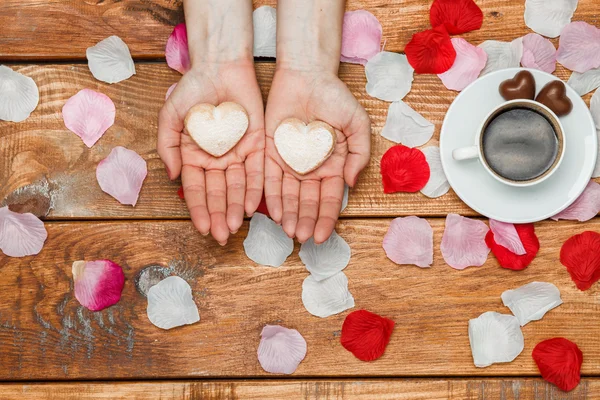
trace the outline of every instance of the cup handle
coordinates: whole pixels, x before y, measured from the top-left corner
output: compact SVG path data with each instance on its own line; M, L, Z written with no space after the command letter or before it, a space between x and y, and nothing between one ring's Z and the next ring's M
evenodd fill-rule
M477 146L469 146L471 147L466 147L458 148L453 150L452 155L453 159L459 161L471 159L480 157L479 156L479 147Z

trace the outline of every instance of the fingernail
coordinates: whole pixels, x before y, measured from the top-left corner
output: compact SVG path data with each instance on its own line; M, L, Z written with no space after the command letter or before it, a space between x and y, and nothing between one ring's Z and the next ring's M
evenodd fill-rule
M227 244L227 241L223 241L225 242L219 242L219 245L224 246Z
M232 230L231 234L236 234L239 230L240 229L233 231Z
M202 236L206 236L210 233L209 232L203 233L204 232L200 232Z
M165 167L169 180L170 178L171 180L171 176L169 168L166 166Z

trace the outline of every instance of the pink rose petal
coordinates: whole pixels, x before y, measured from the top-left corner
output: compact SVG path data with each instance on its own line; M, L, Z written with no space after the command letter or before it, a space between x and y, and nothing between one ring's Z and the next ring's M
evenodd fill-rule
M491 219L489 220L490 228L494 235L494 241L499 245L504 247L516 255L523 255L527 253L519 236L514 224L501 222Z
M87 261L75 261L72 266L75 296L82 305L92 311L100 311L115 304L120 300L125 278L122 268L117 264L109 260Z
M103 191L111 195L121 203L135 206L143 182L147 174L147 166L145 160L135 152L120 146L116 146L107 157L98 164L96 171L96 176L99 184Z
M188 42L185 22L175 26L173 31L167 41L165 52L166 61L169 67L183 74L189 70L191 65L188 48Z
M485 223L479 220L471 219L455 214L448 214L441 245L441 250L443 257L447 264L453 268L461 270L471 266L482 266L486 261L490 251L485 242L485 236L489 230Z
M523 37L523 55L521 61L523 67L541 70L550 73L554 73L556 66L556 50L553 44L547 39L536 33L532 33Z
M552 217L552 219L557 221L561 219L568 220L574 220L584 222L596 217L600 210L600 184L599 184L592 180L588 184L581 196L570 206L566 209L558 214Z
M292 374L297 368L299 364L305 357L307 350L307 345L305 340L297 330L275 325L266 325L261 332L261 339L257 353L259 362L262 368L267 372L271 373Z
M341 61L366 65L369 59L379 53L382 35L382 26L374 15L365 10L348 11L344 14L341 54Z
M461 38L452 38L451 40L457 55L454 63L450 69L444 73L438 75L444 85L451 90L461 91L478 78L481 72L485 66L488 58L486 51L482 48L470 44L465 40Z
M30 213L21 214L9 210L8 206L0 207L0 250L6 255L12 257L23 257L37 254L41 251L47 236L47 232L42 221L34 215Z
M177 84L178 83L173 83L168 89L165 95L165 100L167 100L175 88L176 88Z
M91 148L114 123L116 110L114 104L110 98L104 94L88 89L83 89L67 100L62 109L63 119L66 127L80 137L86 145Z
M413 216L397 218L392 221L388 230L383 240L383 247L387 257L395 263L400 265L407 264L413 264L422 268L430 267L433 262L433 231L427 220Z
M560 37L559 46L556 56L559 63L573 71L581 73L600 67L600 29L582 21L572 22L563 29Z

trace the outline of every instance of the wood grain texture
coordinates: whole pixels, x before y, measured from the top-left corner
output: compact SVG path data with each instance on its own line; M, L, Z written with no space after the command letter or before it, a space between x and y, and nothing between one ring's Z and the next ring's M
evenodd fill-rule
M0 394L6 398L26 398L30 400L95 400L99 399L150 400L154 399L169 400L257 400L270 399L339 400L509 400L527 399L532 400L591 400L600 397L600 379L586 378L573 391L566 393L540 379L418 379L310 380L200 381L113 382L101 383L88 383L6 384L0 385Z
M39 1L29 0L3 0L0 4L0 25L3 29L0 39L0 60L51 59L85 59L86 48L111 35L118 35L127 43L133 56L137 58L163 58L165 43L175 24L183 21L182 0L96 0L74 1L52 0ZM431 1L419 0L347 0L347 10L366 9L373 13L382 23L386 50L402 51L414 33L430 28L429 11ZM511 40L530 32L523 22L524 1L490 0L475 0L485 14L482 29L462 36L470 42L478 43L488 39ZM599 14L596 0L581 0L573 19L597 23ZM267 5L276 6L276 0L253 0L254 6Z
M431 219L435 245L434 266L427 269L396 265L387 259L381 247L381 240L391 222L386 219L351 219L338 223L338 232L351 246L352 258L345 272L358 309L367 309L394 320L396 325L391 341L383 357L372 363L361 362L341 346L339 339L342 322L349 311L324 319L311 316L301 304L301 285L308 274L295 251L281 268L259 267L245 257L242 245L247 225L224 248L197 233L189 221L87 222L47 222L49 239L39 256L19 259L0 256L0 355L0 380L189 378L196 377L263 377L268 375L259 366L256 355L261 330L265 324L280 324L300 331L308 343L308 354L294 375L300 377L335 377L530 376L539 373L531 357L533 346L545 339L561 335L576 342L584 354L583 375L600 375L600 345L597 332L600 321L598 301L600 286L596 285L584 292L577 290L559 259L560 246L572 235L585 230L600 231L600 219L586 224L544 222L537 226L542 249L530 267L520 272L501 269L492 255L484 267L456 271L444 264L440 251L444 219ZM532 281L547 281L559 286L564 303L541 320L524 326L525 350L514 362L478 369L473 366L467 331L468 320L488 311L509 312L501 303L500 293ZM151 324L146 317L146 299L135 290L134 278L139 271L149 264L159 264L190 282L201 316L200 323L163 332ZM74 260L92 260L109 258L123 266L126 281L121 302L96 314L81 307L73 295L71 265Z

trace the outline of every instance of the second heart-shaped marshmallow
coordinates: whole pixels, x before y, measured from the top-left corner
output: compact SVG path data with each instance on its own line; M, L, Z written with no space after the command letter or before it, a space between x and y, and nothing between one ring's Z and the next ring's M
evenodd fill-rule
M278 127L274 134L274 144L279 154L287 165L300 175L304 175L316 169L326 161L333 152L336 141L336 134L334 130L330 125L320 121L314 121L307 125L301 120L294 118L290 118L283 121Z
M212 104L204 103L193 106L187 113L184 123L184 129L198 145L203 150L215 157L219 157L225 154L235 146L241 139L246 132L249 124L248 114L242 106L233 102L225 102L216 107Z

